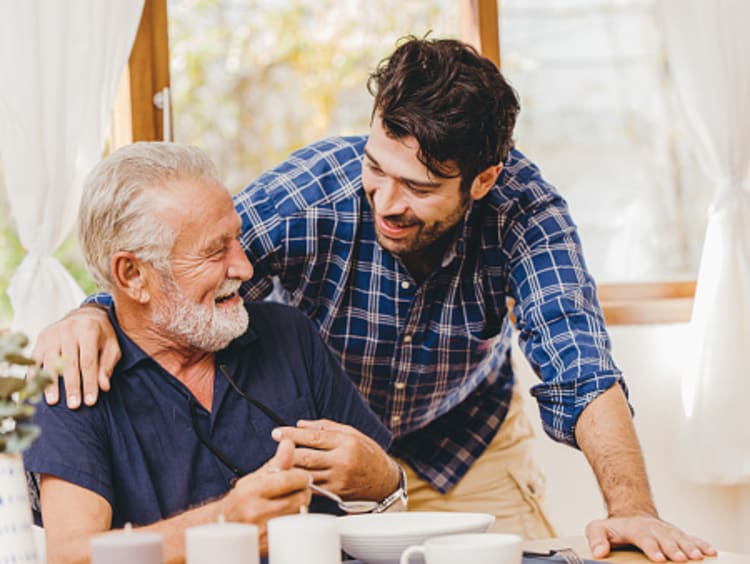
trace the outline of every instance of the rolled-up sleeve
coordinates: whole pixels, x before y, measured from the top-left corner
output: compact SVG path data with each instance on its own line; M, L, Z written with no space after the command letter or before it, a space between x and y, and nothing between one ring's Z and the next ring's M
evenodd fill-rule
M581 412L592 400L615 384L620 384L627 395L627 388L611 354L611 346L596 292L595 282L586 267L576 227L569 214L565 201L556 194L548 194L547 198L535 201L532 209L526 210L514 235L511 259L511 288L516 301L514 308L521 348L542 382L531 389L531 394L537 398L544 430L554 439L577 447L575 436L575 424Z

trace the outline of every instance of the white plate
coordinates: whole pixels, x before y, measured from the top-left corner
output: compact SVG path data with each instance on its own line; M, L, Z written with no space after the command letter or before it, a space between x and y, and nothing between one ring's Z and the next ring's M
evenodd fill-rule
M391 564L398 563L401 554L408 546L421 543L428 538L440 535L469 532L484 532L491 526L495 519L493 515L480 513L436 512L403 512L399 513L369 514L341 517L337 519L342 546L345 552L366 564Z

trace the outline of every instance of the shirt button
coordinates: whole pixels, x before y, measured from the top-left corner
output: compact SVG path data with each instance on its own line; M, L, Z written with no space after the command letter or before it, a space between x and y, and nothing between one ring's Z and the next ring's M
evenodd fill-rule
M404 382L396 382L394 385L395 389L397 390L401 390L405 389L406 385L406 383Z
M410 335L406 335L405 337L404 335L403 342L406 343L408 343L407 344L412 342L412 336Z
M390 419L392 425L397 425L400 423L401 419L401 417L397 415L395 415L391 417L391 421Z
M410 283L407 281L402 281L401 284L402 289L406 290L410 288Z

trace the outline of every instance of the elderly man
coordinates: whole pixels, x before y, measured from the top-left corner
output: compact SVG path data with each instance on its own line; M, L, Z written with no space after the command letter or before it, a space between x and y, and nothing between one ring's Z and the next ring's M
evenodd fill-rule
M390 434L364 403L308 319L295 308L273 303L244 303L236 291L254 272L240 245L241 222L227 190L217 181L212 164L199 149L177 145L140 143L120 149L97 166L88 177L79 216L79 236L89 270L97 283L114 297L109 316L123 354L113 374L111 390L96 405L76 413L65 406L41 406L36 417L44 432L25 457L27 470L40 474L41 518L47 533L50 561L79 561L88 555L88 539L94 534L130 522L165 535L166 560L181 559L185 527L224 518L263 525L270 517L297 512L310 501L309 483L314 480L330 486L344 497L375 500L392 499L402 479L398 465L382 450L390 445ZM276 443L271 433L278 425L298 425L317 441L317 449L297 454L291 441ZM324 457L313 473L292 467L295 456L319 457ZM349 483L328 480L328 465L348 466ZM269 466L286 472L268 472Z

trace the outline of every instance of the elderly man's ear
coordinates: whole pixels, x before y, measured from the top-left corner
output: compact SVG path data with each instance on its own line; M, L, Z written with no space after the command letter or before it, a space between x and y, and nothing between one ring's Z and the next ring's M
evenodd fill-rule
M120 292L127 296L132 300L144 304L149 302L150 298L148 279L151 270L144 267L147 266L142 262L132 253L124 251L119 251L113 257L111 263L111 269L113 276L114 282Z

